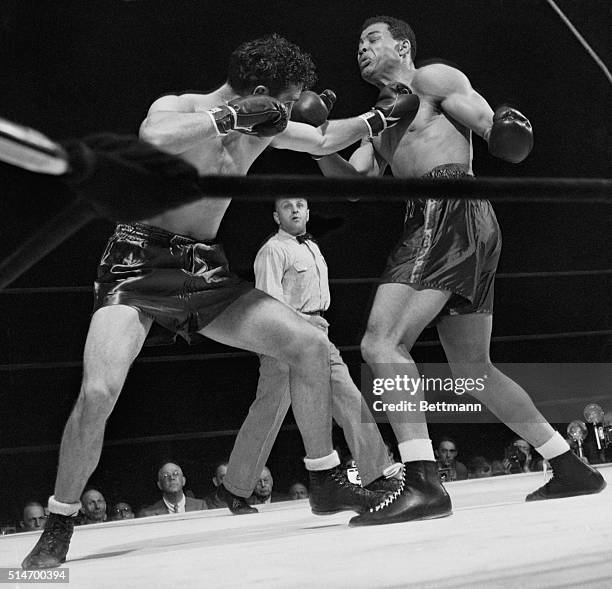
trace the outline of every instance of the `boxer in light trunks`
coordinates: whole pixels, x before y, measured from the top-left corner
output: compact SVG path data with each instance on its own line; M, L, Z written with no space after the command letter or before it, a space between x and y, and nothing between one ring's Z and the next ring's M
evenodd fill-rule
M118 225L103 254L95 286L95 306L84 350L84 374L80 393L63 434L54 496L49 499L50 514L43 534L21 566L28 569L56 567L65 560L82 489L99 461L106 421L117 400L132 362L137 357L153 323L169 335L179 334L190 342L202 337L276 358L292 366L292 406L306 448L305 466L316 480L319 497L310 499L314 509L324 499L327 511L334 502L342 509L364 510L376 503L376 496L349 483L339 470L339 458L332 448L329 345L324 333L297 315L292 309L232 275L220 244L215 242L217 231L231 199L201 198L190 203ZM314 82L314 66L309 56L277 34L242 44L231 56L227 82L212 93L164 96L153 103L141 127L141 138L163 151L173 154L188 162L200 174L245 175L253 162L268 146L317 154L331 153L387 126L387 117L394 122L405 113L413 113L414 102L397 96L360 117L329 122L321 129L288 120L293 103L298 100L303 89ZM121 200L121 194L103 195L106 204ZM138 172L148 176L146 166Z
M549 425L523 389L493 366L489 357L493 303L493 285L501 244L498 224L489 201L413 199L408 203L403 236L390 256L378 288L361 345L363 356L377 378L420 377L409 351L424 328L434 321L454 377L487 376L484 390L472 394L549 461L555 474L548 483L526 497L529 501L600 492L606 485L599 473L579 460L570 450L564 438ZM379 137L364 140L348 161L335 154L321 158L318 165L326 176L380 175L388 165L395 176L405 178L468 178L472 176L472 132L487 141L490 154L516 164L528 156L534 142L530 122L518 111L505 105L494 112L484 98L473 89L467 77L457 69L440 63L415 68L416 40L410 25L393 17L379 16L366 20L361 29L357 57L362 79L380 88L405 85L420 98L420 107L414 119L402 121ZM389 411L387 415L396 436L405 468L402 489L367 513L352 518L351 525L371 525L450 516L451 501L440 482L424 413L410 415ZM405 391L385 391L385 401L393 405L406 399ZM409 399L417 403L424 398L422 389Z

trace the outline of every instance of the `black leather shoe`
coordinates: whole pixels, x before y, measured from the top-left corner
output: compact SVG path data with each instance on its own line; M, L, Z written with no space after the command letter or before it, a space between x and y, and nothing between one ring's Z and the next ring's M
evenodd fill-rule
M326 515L349 510L361 513L379 503L386 494L375 493L354 484L349 481L344 470L338 466L331 469L320 471L309 471L310 485L309 499L312 512L317 515Z
M445 517L452 514L452 507L450 498L440 481L436 461L414 461L405 463L403 476L400 480L400 489L364 514L352 518L349 523L350 526L356 526L377 525L438 518Z
M225 503L233 514L240 515L258 513L258 510L248 504L245 498L235 495L225 488L223 484L220 484L217 488L216 495L219 500Z
M44 530L37 543L32 550L23 561L21 565L23 569L44 569L57 567L61 564L65 562L71 537L73 533L75 517L66 516L54 513L50 513L47 519Z
M606 487L606 482L600 473L585 463L570 450L555 458L548 460L553 470L553 477L543 486L526 496L526 501L535 501L598 493Z

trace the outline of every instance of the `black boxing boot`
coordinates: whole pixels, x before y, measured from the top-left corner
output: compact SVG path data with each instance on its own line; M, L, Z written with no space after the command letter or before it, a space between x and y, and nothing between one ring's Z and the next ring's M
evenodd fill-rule
M217 488L215 494L218 500L225 503L233 514L240 515L258 513L258 510L248 504L245 498L236 495L227 490L222 482Z
M65 562L71 537L73 533L75 517L58 514L54 513L50 513L48 517L43 531L37 543L32 550L23 561L21 565L23 569L44 569L57 567L61 564Z
M309 497L312 512L317 515L327 515L343 511L354 511L361 513L375 506L389 494L385 493L372 492L348 481L345 470L337 466L330 469L319 471L309 471L310 484Z
M404 472L400 481L400 489L366 513L352 518L349 523L350 526L356 526L377 525L438 518L445 517L452 514L452 507L450 498L440 481L437 463L433 461L412 461L404 464Z
M526 496L526 501L533 501L560 498L597 493L606 488L606 482L600 473L585 463L570 450L549 460L554 476L543 486Z
M394 477L388 478L381 476L365 486L366 489L373 492L385 492L388 494L392 494L396 492L400 489L401 479L395 478Z

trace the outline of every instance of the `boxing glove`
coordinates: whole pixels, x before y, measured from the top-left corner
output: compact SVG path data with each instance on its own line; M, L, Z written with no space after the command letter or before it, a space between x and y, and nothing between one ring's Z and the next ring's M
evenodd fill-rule
M218 135L225 135L231 130L236 130L248 134L264 137L273 136L281 132L286 128L288 120L287 111L281 102L267 95L250 95L230 101L227 105L222 105L206 111L212 120Z
M408 119L411 121L415 117L419 107L420 101L418 96L412 93L409 87L399 82L395 82L384 87L381 91L374 107L367 113L360 115L368 126L370 137L377 136L388 127L395 125L400 119Z
M317 127L325 123L336 100L336 95L332 90L326 89L320 94L307 90L302 92L299 99L293 106L291 113L291 120L311 125Z
M494 112L493 124L488 137L488 144L489 154L512 163L519 163L527 157L533 148L533 131L530 121L521 113L517 110L508 106L501 106Z

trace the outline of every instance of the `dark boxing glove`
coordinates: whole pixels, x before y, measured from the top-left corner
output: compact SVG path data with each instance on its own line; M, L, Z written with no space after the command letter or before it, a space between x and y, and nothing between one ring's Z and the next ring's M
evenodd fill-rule
M488 139L488 148L491 155L513 163L519 163L527 157L533 148L533 133L530 121L521 113L517 110L508 106L501 106L494 112L493 123Z
M395 82L386 86L381 90L376 103L372 110L359 116L367 123L370 133L370 137L377 136L387 128L396 124L399 120L408 118L411 120L415 117L419 107L420 101L418 96L412 93L409 87L399 82Z
M332 90L326 89L320 94L307 90L302 92L299 99L293 106L291 113L291 120L311 125L317 128L326 122L336 100L336 95Z
M287 111L283 104L274 98L266 95L250 95L229 102L228 105L222 105L206 111L210 116L217 131L218 135L225 135L231 130L236 130L245 133L265 137L273 136L285 130L288 120Z

